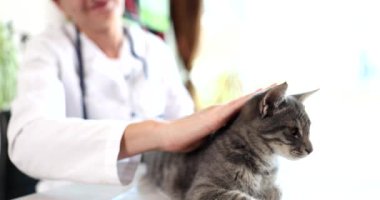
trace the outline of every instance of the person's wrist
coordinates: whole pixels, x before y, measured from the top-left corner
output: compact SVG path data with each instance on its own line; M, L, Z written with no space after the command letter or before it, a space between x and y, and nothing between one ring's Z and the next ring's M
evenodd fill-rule
M181 132L183 133L189 130L187 128L185 131L185 127L183 123L182 123L184 119L180 119L182 120L168 121L161 124L157 136L160 138L158 139L159 149L157 149L161 151L172 152L177 152L182 150L183 146L183 142L187 140L186 138L186 134L182 134L178 132Z
M165 134L167 127L167 122L163 121L155 121L151 120L153 121L149 121L149 128L148 132L147 139L150 144L149 150L152 151L159 150L163 150L163 149L165 145Z
M165 122L161 121L147 120L148 121L136 122L138 123L129 124L124 131L124 133L121 140L120 145L119 159L131 156L148 151L157 150L161 150L164 145L164 136Z
M152 130L153 135L151 135L152 139L153 137L155 141L154 143L155 145L152 150L165 151L168 149L168 145L170 145L170 137L167 136L171 133L169 133L169 129L170 125L172 122L164 121L155 121L155 123L153 127L153 132Z

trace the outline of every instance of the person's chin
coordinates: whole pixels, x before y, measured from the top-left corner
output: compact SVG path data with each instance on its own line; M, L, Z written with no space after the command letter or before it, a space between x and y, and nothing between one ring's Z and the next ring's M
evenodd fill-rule
M93 10L91 13L91 20L95 20L98 23L103 23L112 22L113 20L121 18L122 14L122 11L116 10L108 10L96 9L98 10Z

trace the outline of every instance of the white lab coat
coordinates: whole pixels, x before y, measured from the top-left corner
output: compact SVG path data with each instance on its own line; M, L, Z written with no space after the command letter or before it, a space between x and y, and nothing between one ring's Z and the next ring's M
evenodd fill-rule
M110 59L88 38L82 33L82 47L87 89L86 103L90 120L83 120L81 98L77 68L77 59L73 43L76 39L74 26L69 23L60 27L48 30L43 34L32 39L27 46L19 73L18 94L12 106L12 114L9 126L9 156L19 169L30 175L39 179L66 180L70 181L94 183L130 183L140 159L139 155L129 158L121 162L117 160L121 138L124 130L130 123L143 119L160 117L166 119L175 119L193 113L193 104L189 95L183 86L172 54L164 42L136 26L129 27L136 53L147 61L147 77L144 76L141 62L131 55L127 38L124 39L120 59ZM135 117L130 116L132 112L136 113Z

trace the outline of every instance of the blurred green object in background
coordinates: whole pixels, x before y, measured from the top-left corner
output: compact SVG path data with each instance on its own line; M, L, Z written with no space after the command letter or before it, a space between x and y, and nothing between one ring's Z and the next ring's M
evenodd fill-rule
M12 30L11 25L0 21L0 111L8 110L11 102L15 95L16 91L16 79L18 66L18 62L16 49L14 45L14 41L12 37Z
M140 20L142 24L152 30L159 32L167 32L170 27L171 22L170 21L170 4L169 0L139 0L139 4Z

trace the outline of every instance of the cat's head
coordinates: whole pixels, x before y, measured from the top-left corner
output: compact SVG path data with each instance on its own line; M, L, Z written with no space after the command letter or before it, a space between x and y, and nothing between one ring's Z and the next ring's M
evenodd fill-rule
M263 140L271 149L274 153L289 159L298 159L306 156L312 152L312 145L309 138L310 121L302 103L305 98L317 90L300 94L285 96L288 84L284 83L273 87L257 95L243 107L242 112L243 116L247 119L248 126L252 126Z

